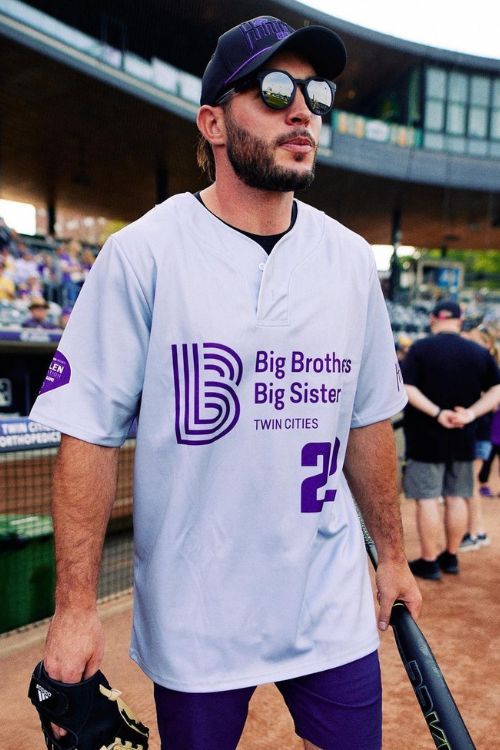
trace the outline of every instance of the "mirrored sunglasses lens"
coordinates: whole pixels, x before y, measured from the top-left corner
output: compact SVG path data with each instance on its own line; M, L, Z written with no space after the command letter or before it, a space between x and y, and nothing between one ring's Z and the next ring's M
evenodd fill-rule
M327 81L325 80L310 80L307 85L307 92L310 102L311 109L315 114L322 115L326 114L331 109L333 102L333 93Z
M261 86L262 95L267 105L275 109L282 109L288 107L290 103L294 88L292 80L284 73L280 72L271 72L262 79Z

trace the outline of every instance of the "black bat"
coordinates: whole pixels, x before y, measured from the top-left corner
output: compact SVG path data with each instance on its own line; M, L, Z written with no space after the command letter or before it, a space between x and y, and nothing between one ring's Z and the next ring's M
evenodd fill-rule
M436 747L442 750L475 750L475 746L446 682L439 666L422 632L412 617L403 601L396 601L392 609L390 621L400 655L424 717ZM376 547L359 513L367 552L376 571L378 562Z

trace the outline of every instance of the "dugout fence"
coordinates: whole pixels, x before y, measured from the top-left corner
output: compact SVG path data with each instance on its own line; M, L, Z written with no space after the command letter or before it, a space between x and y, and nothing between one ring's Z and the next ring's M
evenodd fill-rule
M4 633L51 615L53 611L54 565L52 524L50 513L51 479L61 434L24 418L0 420L0 599L3 603L0 612L0 633ZM132 584L132 488L135 439L128 439L120 450L116 497L106 535L98 594L100 599L130 588Z

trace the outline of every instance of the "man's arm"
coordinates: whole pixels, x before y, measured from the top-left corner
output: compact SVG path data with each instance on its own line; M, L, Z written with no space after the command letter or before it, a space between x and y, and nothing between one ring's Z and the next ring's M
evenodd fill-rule
M438 421L441 426L448 428L457 427L456 416L453 410L446 409L442 409L421 392L419 388L413 385L404 384L409 402L412 406Z
M500 407L500 383L493 386L487 391L475 402L471 406L467 408L459 406L455 406L455 416L457 426L462 426L471 422L489 412Z
M97 614L96 602L98 577L104 537L115 494L118 459L118 449L95 445L63 435L54 473L52 503L57 574L56 579L55 612L48 633L44 655L45 668L52 678L65 682L76 682L91 676L98 670L103 654L103 633Z
M395 444L392 426L388 419L365 427L351 429L344 464L344 472L354 498L359 506L369 532L373 538L378 552L379 562L376 578L379 606L379 629L385 630L389 622L392 605L397 598L403 600L414 617L419 615L421 607L421 594L408 566L403 545L403 534L397 485Z

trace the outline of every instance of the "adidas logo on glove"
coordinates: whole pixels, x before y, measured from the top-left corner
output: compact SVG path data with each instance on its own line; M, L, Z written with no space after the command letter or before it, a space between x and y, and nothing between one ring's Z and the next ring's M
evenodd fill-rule
M39 701L42 702L47 699L51 697L52 693L51 693L44 688L38 684L36 684L36 687L38 695Z

